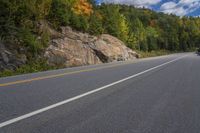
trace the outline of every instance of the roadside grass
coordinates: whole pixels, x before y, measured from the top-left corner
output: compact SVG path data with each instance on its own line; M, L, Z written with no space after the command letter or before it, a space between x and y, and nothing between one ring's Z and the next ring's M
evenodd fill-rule
M1 72L0 73L0 77L5 77L17 75L31 73L39 72L44 71L58 69L58 67L52 67L47 64L46 61L42 60L38 60L40 61L32 61L27 63L27 64L20 67L15 70L5 70Z
M160 50L158 51L145 52L143 51L136 51L140 56L140 58L144 58L153 57L165 55L174 54L172 53L177 53L179 52L174 52L173 50L173 52L166 50Z

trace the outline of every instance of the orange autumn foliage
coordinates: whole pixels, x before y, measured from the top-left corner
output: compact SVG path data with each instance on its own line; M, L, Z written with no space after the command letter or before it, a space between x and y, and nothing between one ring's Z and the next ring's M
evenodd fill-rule
M72 9L75 13L79 15L83 15L90 16L93 12L92 5L86 0L77 0L77 1L74 5Z

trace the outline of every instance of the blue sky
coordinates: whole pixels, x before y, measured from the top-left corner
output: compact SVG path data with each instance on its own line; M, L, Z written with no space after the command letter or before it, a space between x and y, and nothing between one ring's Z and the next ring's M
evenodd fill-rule
M101 2L108 3L113 3L122 4L133 5L137 7L145 7L153 10L162 12L170 14L171 13L180 16L200 16L200 0L96 0L98 4L99 3L103 3Z

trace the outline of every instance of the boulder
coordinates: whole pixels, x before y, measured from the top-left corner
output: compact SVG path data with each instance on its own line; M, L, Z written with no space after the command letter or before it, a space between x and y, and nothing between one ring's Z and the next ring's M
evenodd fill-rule
M94 45L91 45L91 48L96 51L97 51L103 55L108 59L104 61L102 62L122 61L131 60L132 60L138 57L138 54L130 49L121 41L115 37L112 36L107 34L102 34L94 43Z

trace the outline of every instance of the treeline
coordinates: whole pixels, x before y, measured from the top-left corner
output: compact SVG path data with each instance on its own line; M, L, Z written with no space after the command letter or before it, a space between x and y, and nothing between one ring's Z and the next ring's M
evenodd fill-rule
M164 49L172 51L187 51L199 46L200 42L200 20L199 18L187 17L183 17L181 18L174 15L167 15L162 13L158 13L145 9L137 9L133 7L127 6L119 6L119 12L123 14L126 18L127 24L129 30L128 35L128 39L125 40L130 47L145 51L157 50ZM115 5L111 5L109 6L113 6Z
M160 13L145 9L138 9L132 6L108 4L103 4L100 6L96 6L94 0L22 0L0 0L0 6L1 10L0 15L0 40L6 41L26 47L32 53L37 54L39 50L43 49L48 45L49 35L47 32L38 30L38 21L46 21L54 28L59 30L59 26L70 26L77 30L90 33L94 35L98 35L103 33L107 33L117 37L126 43L130 48L145 51L159 50L182 51L187 51L200 46L200 18L186 17L181 18L177 16Z
M144 51L161 50L162 49L172 51L188 51L200 46L200 18L188 17L180 17L173 15L168 15L163 13L159 13L146 9L139 9L132 6L108 4L104 4L96 7L94 13L98 15L100 19L92 20L92 24L95 23L93 26L94 29L100 29L94 34L106 33L113 35L119 38L125 42L130 48L139 50ZM90 30L85 32L91 32ZM92 30L93 32L96 30Z

